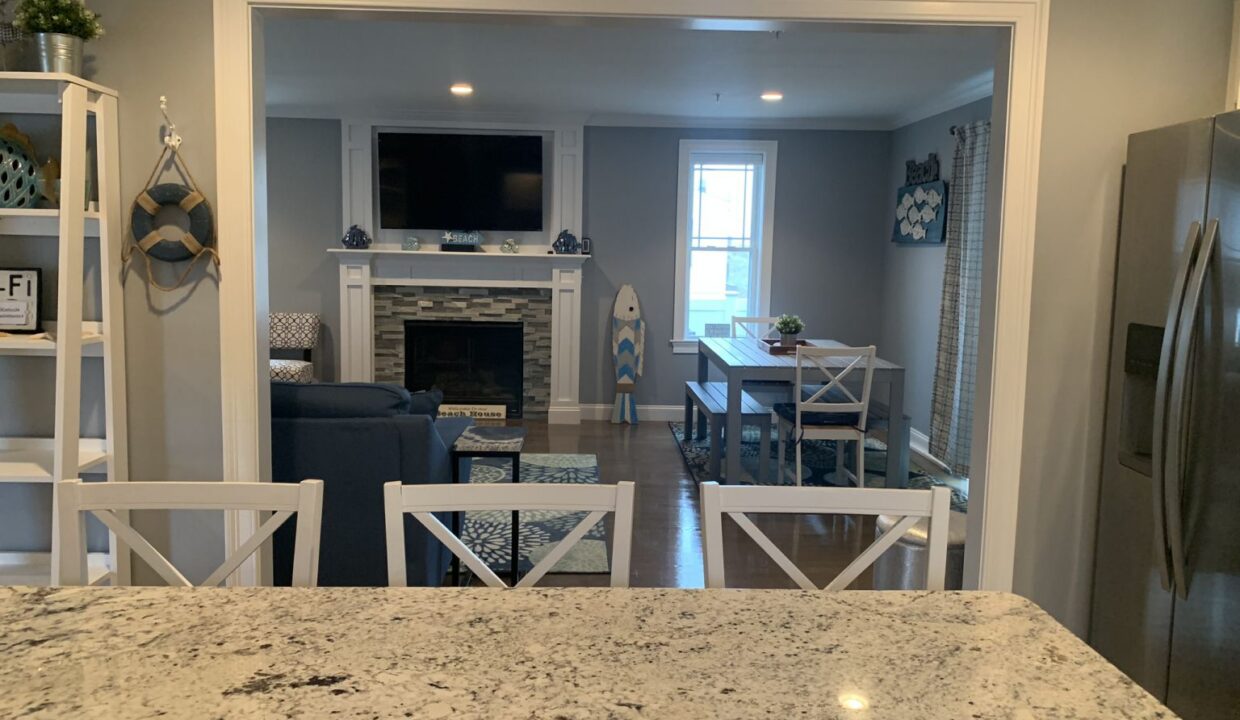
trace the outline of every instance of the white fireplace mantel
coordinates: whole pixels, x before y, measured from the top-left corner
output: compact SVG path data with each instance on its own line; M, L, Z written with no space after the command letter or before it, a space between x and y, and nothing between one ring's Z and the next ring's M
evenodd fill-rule
M512 288L548 288L552 293L552 347L549 422L560 424L580 423L581 284L582 267L588 256L548 254L547 247L523 248L520 254L507 254L488 247L485 252L457 253L434 250L405 251L396 246L376 245L364 250L330 249L340 264L340 319L339 358L342 381L372 382L374 377L374 334L373 287L378 286L418 286Z

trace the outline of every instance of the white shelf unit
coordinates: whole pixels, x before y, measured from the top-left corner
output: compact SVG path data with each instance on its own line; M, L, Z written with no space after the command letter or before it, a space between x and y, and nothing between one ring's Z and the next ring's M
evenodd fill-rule
M55 209L0 209L0 236L42 237L55 240L59 235L59 211ZM99 238L99 226L100 212L87 210L84 214L84 237Z
M0 577L5 585L46 586L50 584L52 555L50 552L0 552ZM112 558L110 553L93 552L88 554L88 577L90 585L100 585L111 581Z
M12 335L0 337L0 356L39 356L54 357L56 353L56 343L55 338L59 331L57 322L44 322L46 332L38 335ZM86 357L102 357L104 346L102 322L92 321L83 321L81 325L81 334L82 354Z
M57 209L0 209L0 244L16 242L57 242L57 321L45 323L46 336L0 336L0 357L17 356L45 358L55 364L55 417L52 437L0 437L0 483L46 484L88 473L105 475L108 482L128 481L128 471L123 302L121 279L122 228L119 165L118 97L114 91L70 75L53 73L0 72L0 108L3 112L58 114L61 118L61 198L86 198L88 116L95 115L98 211L73 203ZM0 584L50 584L60 560L54 509L50 552L0 552ZM105 438L80 438L82 358L98 358L103 364L103 378ZM90 553L89 560L91 583L129 584L129 554L112 535L107 553ZM100 321L83 321L83 269L87 238L97 238L101 279ZM81 328L76 332L61 332L61 328Z

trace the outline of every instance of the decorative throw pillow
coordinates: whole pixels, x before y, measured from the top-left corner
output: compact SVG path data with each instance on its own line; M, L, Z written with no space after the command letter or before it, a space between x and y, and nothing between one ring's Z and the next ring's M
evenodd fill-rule
M443 391L437 388L433 388L427 391L420 391L411 393L411 400L409 414L419 414L428 415L433 419L437 419L439 408L442 403L444 396Z

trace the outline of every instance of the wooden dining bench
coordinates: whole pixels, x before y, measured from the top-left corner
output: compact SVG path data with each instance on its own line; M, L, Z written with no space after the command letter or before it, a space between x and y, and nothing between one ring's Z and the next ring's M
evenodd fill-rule
M727 409L727 383L688 381L686 387L684 440L687 444L694 436L694 420L695 410L706 418L707 423L698 423L696 438L700 440L706 438L707 428L703 425L709 425L710 443L708 466L709 479L719 483L723 445L723 430L726 423ZM760 442L758 470L758 483L765 483L770 454L771 409L759 402L747 392L741 391L741 409L742 425L758 426ZM739 479L729 479L735 484L739 484Z

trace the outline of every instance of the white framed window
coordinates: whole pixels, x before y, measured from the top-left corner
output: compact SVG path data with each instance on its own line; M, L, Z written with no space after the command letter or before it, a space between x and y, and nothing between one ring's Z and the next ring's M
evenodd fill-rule
M678 193L675 312L673 346L676 353L696 353L698 337L730 334L731 317L767 315L770 296L777 144L773 141L725 140L682 140L680 144Z

